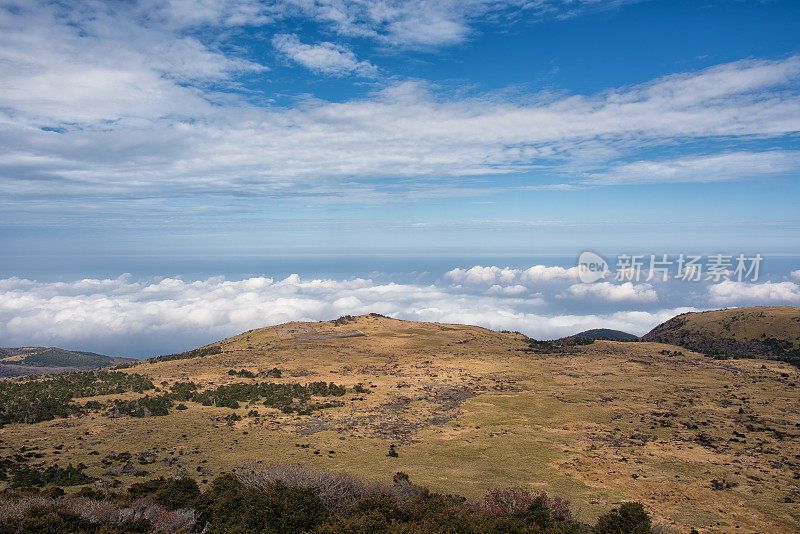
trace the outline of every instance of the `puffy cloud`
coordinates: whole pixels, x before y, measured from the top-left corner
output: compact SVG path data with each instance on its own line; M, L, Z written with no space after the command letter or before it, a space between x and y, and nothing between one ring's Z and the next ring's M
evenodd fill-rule
M474 266L468 269L456 268L445 273L444 277L455 282L479 285L506 284L517 282L518 287L534 286L556 281L577 281L577 267L567 268L556 266L547 266L539 264L526 269L514 269L507 267L503 268L496 266Z
M790 273L790 277L800 280L800 270L795 270Z
M515 269L507 268L502 268L495 266L474 266L466 270L457 268L445 273L445 277L456 282L462 282L472 284L494 284L497 282L508 283L513 281L520 271Z
M615 284L608 282L589 284L578 283L578 267L568 268L557 266L536 265L526 269L503 268L496 266L474 266L468 269L455 268L445 273L444 278L453 282L470 286L490 286L487 293L508 295L525 293L531 288L546 287L557 288L571 283L558 297L562 298L583 299L590 298L613 302L630 302L647 303L659 301L657 293L651 284L634 284L630 282Z
M557 266L552 266L536 265L525 270L520 273L520 279L528 283L547 282L555 280L576 280L578 277L578 267L565 268Z
M709 286L708 293L712 303L723 305L768 304L795 304L800 303L800 286L792 282L774 282L752 283L727 280L720 283Z
M529 292L528 288L522 285L504 286L499 285L495 284L490 287L488 291L491 294L499 294L511 296L521 295L525 294Z
M677 312L671 309L654 312L622 311L607 314L543 313L541 295L530 295L524 286L491 286L486 294L475 295L455 287L413 284L377 283L367 279L336 280L326 279L307 280L294 275L281 280L259 277L233 281L218 277L194 281L169 278L153 281L134 280L129 276L106 280L89 279L72 282L39 282L15 278L0 280L0 337L8 345L54 345L124 355L143 355L169 352L203 344L250 329L295 320L325 320L343 315L376 312L403 319L476 324L497 329L518 330L538 338L560 337L586 328L604 326L642 333Z
M621 284L613 284L609 282L600 282L591 284L574 284L568 288L567 293L569 296L581 298L592 297L606 301L615 302L627 301L636 302L654 302L658 300L658 296L656 292L650 284L634 284L630 282L626 282Z
M341 76L353 74L366 77L376 76L377 68L367 61L359 61L353 52L340 45L328 42L321 43L312 45L301 43L295 35L279 34L274 37L272 42L276 49L293 61L313 71L335 76Z

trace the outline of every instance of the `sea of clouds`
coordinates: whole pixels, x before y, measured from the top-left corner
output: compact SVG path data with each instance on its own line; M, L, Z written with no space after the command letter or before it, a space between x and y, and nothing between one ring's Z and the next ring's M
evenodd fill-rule
M0 346L44 345L96 351L116 355L140 357L183 350L255 328L286 322L328 320L347 314L379 313L400 319L475 324L494 329L517 330L539 339L556 338L594 327L616 328L639 335L679 313L717 307L761 304L800 304L800 271L795 271L783 280L752 283L725 281L714 284L691 286L681 301L674 296L675 281L644 283L604 281L593 284L579 284L574 268L538 265L523 269L483 266L451 270L432 283L379 281L367 278L333 279L306 279L294 274L282 279L259 277L236 280L214 277L202 280L184 280L179 278L137 279L128 274L112 279L86 279L69 282L43 282L13 277L0 280Z

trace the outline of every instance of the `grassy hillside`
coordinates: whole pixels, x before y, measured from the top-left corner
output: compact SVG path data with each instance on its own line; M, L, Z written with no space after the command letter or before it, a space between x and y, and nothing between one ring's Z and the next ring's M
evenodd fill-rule
M515 333L500 333L473 326L410 322L369 315L315 323L292 323L249 331L198 350L126 366L121 372L138 375L156 387L139 392L130 389L81 397L93 383L60 388L68 405L77 407L68 417L29 423L10 422L0 429L0 463L25 458L33 466L82 464L96 487L118 480L126 485L152 477L191 473L205 490L214 478L253 463L301 464L385 482L402 470L415 484L479 500L491 488L514 486L568 498L578 519L590 523L625 501L641 501L656 521L682 532L796 532L800 527L800 461L800 395L798 370L779 361L715 360L673 345L603 341L549 347Z
M577 337L592 339L604 339L624 341L631 341L639 339L638 336L617 330L602 328L598 328L584 331L574 335Z
M784 360L800 366L800 308L785 306L763 307L739 308L682 314L656 327L644 336L642 340L674 344L704 353L725 356L751 357Z

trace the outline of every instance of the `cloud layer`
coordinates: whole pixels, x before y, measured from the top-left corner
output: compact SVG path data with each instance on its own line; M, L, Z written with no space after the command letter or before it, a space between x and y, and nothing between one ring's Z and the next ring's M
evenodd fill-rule
M294 320L325 320L343 315L376 312L403 319L478 324L492 328L519 330L538 337L558 337L600 325L642 332L674 314L675 309L652 312L622 311L600 315L570 313L552 315L538 290L547 290L548 282L527 277L528 286L510 283L510 279L482 279L483 287L476 290L446 284L426 285L376 282L366 279L336 280L305 280L293 275L281 280L260 277L230 282L220 277L192 282L171 278L148 282L133 280L128 275L115 279L87 279L69 283L44 283L15 278L0 280L0 337L6 345L40 344L101 349L118 353L142 355L148 352L166 352L208 342L249 329Z
M539 339L555 338L598 327L614 328L640 335L680 312L718 307L779 304L800 305L800 285L785 278L776 281L700 283L670 281L654 283L579 283L575 268L539 264L524 269L482 264L453 269L428 282L398 281L398 276L375 273L374 278L310 279L293 274L281 280L263 276L230 281L222 277L186 281L180 278L136 279L127 274L115 279L86 279L69 282L41 282L18 278L0 278L0 345L52 345L124 355L141 356L177 351L211 342L250 329L296 320L312 321L332 319L346 314L380 313L401 319L475 324L495 329L517 330ZM795 271L788 278L800 277Z
M709 290L710 303L727 306L747 304L756 305L785 304L800 305L800 285L789 281L779 282L746 283L728 280L711 286Z

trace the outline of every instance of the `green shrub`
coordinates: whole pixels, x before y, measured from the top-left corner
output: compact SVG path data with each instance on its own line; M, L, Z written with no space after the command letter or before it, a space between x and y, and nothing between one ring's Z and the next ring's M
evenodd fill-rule
M72 402L74 398L123 393L131 391L140 393L154 388L153 383L144 376L114 371L83 371L79 372L62 373L50 378L32 378L18 382L0 381L0 426L7 423L36 423L83 412L83 408Z
M282 371L276 367L272 368L274 369L269 370L259 373L262 376L269 378L281 378L282 376Z
M196 393L199 387L198 385L192 382L176 382L170 388L173 398L176 400L184 401L191 400Z
M92 522L81 516L62 510L46 507L30 508L20 516L7 518L0 521L0 534L51 534L74 533L123 534L147 533L151 532L150 522L145 519L140 519L117 524Z
M243 378L256 378L257 374L245 369L238 370L240 371L233 370L229 370L227 374L231 376L237 376Z
M213 345L212 346L195 349L181 353L170 354L153 357L146 360L149 362L159 362L176 360L207 356L208 355L218 354L222 352L221 346Z
M132 400L127 400L115 399L110 415L117 417L124 415L128 415L133 417L166 416L174 403L170 394L164 394L157 396L151 397L147 395L141 398Z
M64 468L54 465L48 467L42 470L22 464L13 468L10 481L10 487L24 487L53 485L56 486L73 486L86 484L95 480L82 472L85 466L79 464L76 468L71 464Z
M188 509L195 506L200 495L200 490L196 481L192 477L170 478L159 477L159 478L132 484L128 490L128 495L133 499L148 495L152 495L154 501L169 510Z
M271 484L262 489L247 488L233 475L227 474L219 477L213 481L210 489L203 494L199 501L200 517L209 523L209 532L242 534L255 533L300 533L312 530L322 524L328 516L318 495L312 489L290 488L281 483Z
M619 508L613 509L599 518L593 532L596 534L649 534L651 531L651 521L649 516L642 504L635 502L623 503Z
M237 383L219 386L215 388L191 393L181 400L191 400L207 406L227 407L233 409L239 408L241 402L253 402L263 399L263 405L279 409L284 413L297 413L305 416L316 410L339 406L342 404L335 402L308 404L312 396L343 396L346 392L346 388L332 383L316 382L305 385L293 383L282 384L267 382L262 383Z
M249 473L220 475L203 493L193 478L158 478L132 484L124 495L97 492L87 487L78 494L96 501L92 503L63 500L46 500L41 497L57 498L63 491L49 488L38 493L37 501L22 507L0 522L0 533L66 532L105 533L165 531L245 534L254 533L290 533L312 532L316 534L351 533L439 533L443 532L485 534L647 534L651 533L650 518L640 503L627 503L601 516L594 528L571 519L566 501L518 488L490 491L481 505L468 502L461 496L435 493L410 485L407 476L400 472L395 475L393 485L366 482L344 473L332 473L295 466L272 466ZM146 496L153 500L135 505L148 507L152 524L146 521L118 523L98 519L97 506L110 512ZM50 478L57 480L63 473L52 470ZM44 479L44 471L35 475Z

